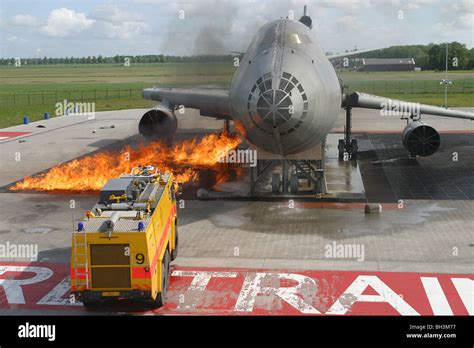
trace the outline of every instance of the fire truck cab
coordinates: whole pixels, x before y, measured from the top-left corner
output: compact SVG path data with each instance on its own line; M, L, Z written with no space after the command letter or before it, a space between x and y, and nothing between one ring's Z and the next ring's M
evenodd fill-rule
M142 300L150 303L153 308L163 306L169 282L170 262L177 257L178 245L177 212L173 178L172 173L162 174L151 166L133 168L130 174L126 174L109 180L101 190L99 202L85 214L85 218L77 223L77 228L73 231L71 265L71 291L73 298L82 302L85 307L95 307L105 302L127 299Z

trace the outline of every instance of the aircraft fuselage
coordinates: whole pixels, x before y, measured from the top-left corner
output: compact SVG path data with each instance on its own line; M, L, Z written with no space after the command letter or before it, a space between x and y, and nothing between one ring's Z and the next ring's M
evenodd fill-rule
M231 113L237 128L250 143L268 152L284 155L299 153L311 148L321 142L333 127L341 107L341 92L339 80L332 65L311 34L311 30L304 24L286 19L280 19L262 26L257 33L234 75L231 83L230 92Z

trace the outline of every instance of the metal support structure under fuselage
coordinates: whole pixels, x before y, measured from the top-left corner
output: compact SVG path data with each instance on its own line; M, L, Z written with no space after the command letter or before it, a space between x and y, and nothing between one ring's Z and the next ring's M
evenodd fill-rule
M288 184L289 174L288 169L289 171L289 165L288 161L284 160L282 164L282 193L284 194L288 193Z
M271 193L274 195L295 195L299 193L320 194L327 193L324 169L324 160L284 160L277 159L273 160L257 160L257 167L250 167L250 190L251 196L256 197L270 194L269 190L264 190L268 183L268 179L271 178ZM303 178L307 180L302 184Z
M326 138L323 141L305 152L283 156L267 152L255 147L257 162L255 167L250 167L250 194L252 197L273 196L287 196L323 194L327 192L327 188L325 174L325 156Z

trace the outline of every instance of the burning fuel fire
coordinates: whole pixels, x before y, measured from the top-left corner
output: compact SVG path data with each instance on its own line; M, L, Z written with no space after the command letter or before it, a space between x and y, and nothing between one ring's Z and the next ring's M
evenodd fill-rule
M159 141L139 145L135 149L128 145L119 151L104 151L67 162L53 167L46 172L32 177L27 177L10 188L13 191L25 190L34 191L99 191L109 179L118 177L122 174L130 172L132 168L141 165L153 165L161 172L173 172L177 182L183 184L193 182L200 179L203 173L212 173L212 184L218 184L226 181L234 174L240 175L241 168L235 165L217 162L222 153L236 148L240 143L240 139L226 133L208 134L200 140L196 138L184 141L172 147L168 147Z

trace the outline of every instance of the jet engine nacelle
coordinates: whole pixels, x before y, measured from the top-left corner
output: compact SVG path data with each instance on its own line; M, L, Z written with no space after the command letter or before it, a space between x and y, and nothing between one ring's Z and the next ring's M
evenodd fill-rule
M139 133L146 137L151 138L158 138L169 140L173 137L177 129L177 119L173 112L166 108L156 108L145 113L142 117L139 123Z
M430 156L437 152L440 146L440 136L438 132L432 127L420 121L415 121L408 124L404 130L402 134L402 142L405 148L409 151L411 155L425 157Z

